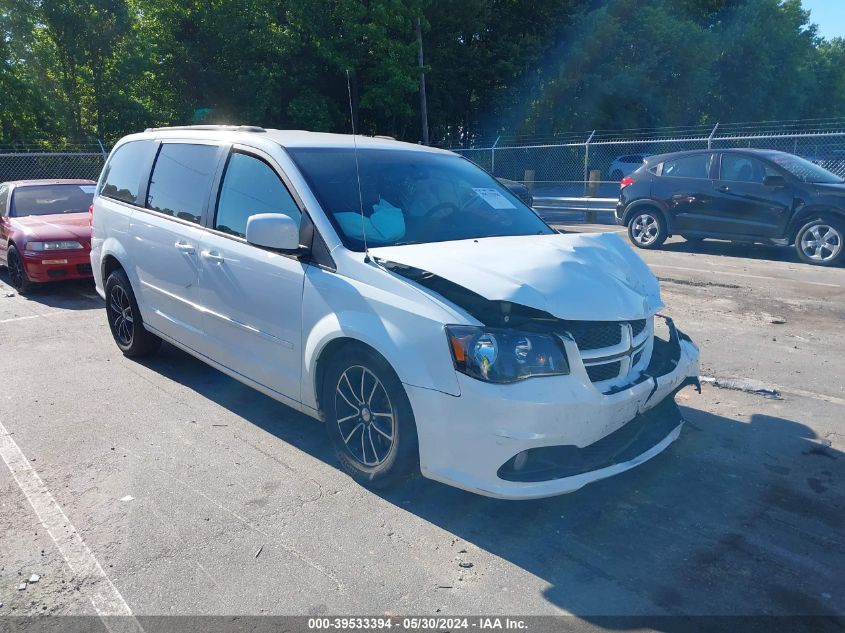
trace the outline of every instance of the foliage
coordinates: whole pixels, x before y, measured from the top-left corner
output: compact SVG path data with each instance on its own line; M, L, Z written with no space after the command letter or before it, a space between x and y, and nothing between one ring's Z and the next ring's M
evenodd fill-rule
M845 110L845 41L820 39L798 0L0 0L0 142L83 142L99 138L106 142L151 125L228 122L346 132L350 129L347 69L358 128L366 134L387 134L414 141L420 139L416 21L422 20L430 125L434 142L460 142L478 136L492 137L504 130L542 135L573 130L692 124L705 122L841 116Z

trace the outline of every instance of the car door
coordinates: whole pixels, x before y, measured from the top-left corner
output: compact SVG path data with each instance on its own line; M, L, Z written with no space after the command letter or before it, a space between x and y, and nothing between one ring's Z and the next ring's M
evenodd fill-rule
M198 300L203 307L205 327L208 334L208 355L217 362L261 385L296 401L300 401L302 302L302 297L306 264L296 258L252 245L245 241L247 219L252 215L262 213L283 213L301 223L301 211L284 180L282 171L271 157L255 149L235 146L229 155L222 178L214 212L209 218L209 229L201 241L199 256L200 272Z
M720 155L718 179L715 184L715 203L709 213L714 231L720 234L759 237L781 237L791 213L794 198L791 185L767 186L763 180L768 176L783 176L780 171L757 157L737 152L725 152Z
M202 351L204 335L202 314L196 298L200 264L199 259L203 217L208 205L212 188L224 150L218 144L191 142L163 142L158 151L149 181L144 212L134 213L131 222L131 258L135 265L144 318L149 325L180 343L198 351Z
M672 230L677 233L683 233L685 229L693 232L703 230L709 209L712 208L714 197L714 184L711 178L713 154L707 152L666 159L660 166L658 177L654 178L652 184L652 197L664 201L671 219Z
M12 230L11 221L8 215L9 185L4 184L0 184L0 261L6 263L6 255L8 240Z

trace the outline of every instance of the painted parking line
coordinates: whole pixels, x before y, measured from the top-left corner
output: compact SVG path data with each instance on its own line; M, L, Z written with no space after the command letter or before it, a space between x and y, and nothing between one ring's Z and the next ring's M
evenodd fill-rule
M84 541L3 424L0 421L0 455L67 564L73 573L85 582L80 583L80 591L86 592L97 614L102 618L113 616L131 616L132 612L125 600L105 572ZM126 631L143 631L135 619L121 618L119 629ZM103 623L111 629L109 621L104 618Z

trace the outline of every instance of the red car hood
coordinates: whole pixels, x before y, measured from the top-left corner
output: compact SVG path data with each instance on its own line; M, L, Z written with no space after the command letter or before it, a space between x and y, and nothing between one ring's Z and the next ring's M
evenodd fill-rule
M46 241L51 240L77 240L86 248L90 248L91 230L89 216L85 211L81 213L73 213L38 216L31 216L12 218L14 225L30 240Z

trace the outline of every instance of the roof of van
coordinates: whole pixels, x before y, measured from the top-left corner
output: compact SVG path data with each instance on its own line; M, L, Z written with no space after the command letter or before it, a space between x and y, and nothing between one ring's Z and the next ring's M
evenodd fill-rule
M357 143L358 148L374 149L402 149L441 153L451 153L446 150L400 141L384 136L373 136L355 135L355 144L351 134L338 134L297 130L288 130L268 129L252 126L225 126L200 125L163 128L153 128L146 130L145 136L152 135L158 138L201 138L205 139L216 138L247 138L255 136L274 141L284 147L318 147L351 148Z
M31 186L48 185L92 185L96 184L96 181L87 179L26 179L22 180L17 180L2 182L0 184L5 184L17 187Z

